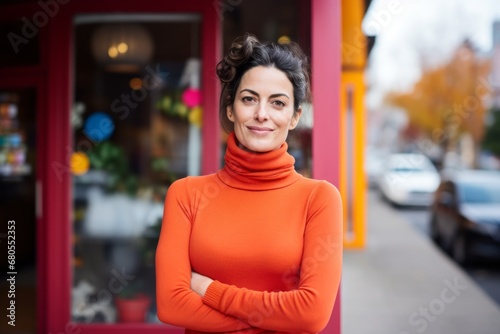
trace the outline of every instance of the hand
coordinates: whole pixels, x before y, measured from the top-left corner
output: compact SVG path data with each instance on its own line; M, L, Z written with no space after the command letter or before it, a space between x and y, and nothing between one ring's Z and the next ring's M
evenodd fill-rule
M204 297L205 294L208 287L213 281L213 280L208 277L202 275L195 272L192 272L191 281L191 289L196 293L202 297Z

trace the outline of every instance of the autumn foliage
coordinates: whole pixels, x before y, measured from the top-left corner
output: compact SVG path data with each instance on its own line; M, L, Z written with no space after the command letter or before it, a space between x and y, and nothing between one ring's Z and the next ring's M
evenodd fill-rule
M462 46L458 48L449 61L443 65L425 70L420 79L409 93L392 93L387 96L387 102L403 109L407 113L409 121L409 127L417 129L425 136L441 147L443 152L454 150L457 141L462 134L469 133L477 148L484 137L485 116L487 109L484 103L485 97L491 93L487 80L490 70L490 60L479 59L469 43L465 42Z

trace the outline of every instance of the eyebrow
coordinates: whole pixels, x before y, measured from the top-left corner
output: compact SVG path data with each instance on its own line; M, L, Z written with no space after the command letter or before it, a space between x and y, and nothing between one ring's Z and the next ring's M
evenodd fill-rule
M270 95L270 98L274 98L283 96L288 98L289 100L290 98L287 94L283 93L278 93ZM246 91L254 95L259 96L261 96L258 93L250 89L242 89L240 92L240 94L245 91Z

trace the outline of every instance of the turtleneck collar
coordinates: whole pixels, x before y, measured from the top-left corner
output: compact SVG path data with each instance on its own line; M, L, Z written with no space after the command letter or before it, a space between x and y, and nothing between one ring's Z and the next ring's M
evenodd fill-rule
M286 142L278 149L269 152L261 153L249 152L239 147L234 132L228 136L225 158L225 166L217 174L221 181L230 187L248 190L268 190L281 188L289 185L301 178L301 175L295 171L294 166L295 159L287 151L288 146Z

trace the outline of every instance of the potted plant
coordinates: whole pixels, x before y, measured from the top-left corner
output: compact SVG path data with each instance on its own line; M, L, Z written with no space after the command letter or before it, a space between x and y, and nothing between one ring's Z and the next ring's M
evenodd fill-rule
M154 277L154 259L160 231L161 227L161 217L156 223L148 228L141 239L138 250L142 260L142 266L140 270L141 276L136 278L125 287L115 299L118 318L119 322L145 322L147 317L147 313L150 308L153 301L149 294L152 291L146 291L144 282L150 282Z
M151 298L143 292L142 285L139 280L138 282L132 282L127 286L123 290L115 299L118 317L118 322L131 323L145 322L147 317L147 313L151 304Z

